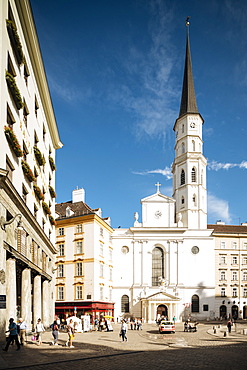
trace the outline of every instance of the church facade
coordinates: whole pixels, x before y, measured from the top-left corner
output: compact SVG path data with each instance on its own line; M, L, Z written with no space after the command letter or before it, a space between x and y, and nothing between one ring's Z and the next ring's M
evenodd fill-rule
M179 116L175 123L174 128L176 138L175 145L175 159L172 167L173 177L173 194L172 199L160 193L158 183L156 193L141 200L142 207L141 222L139 222L139 216L136 212L134 226L127 229L116 229L113 234L114 256L114 280L113 294L115 305L115 315L123 316L127 314L131 316L143 318L146 322L153 322L161 316L167 316L170 320L175 316L178 321L185 320L190 314L197 320L215 318L215 263L213 230L208 229L207 220L206 159L203 154L202 126L204 121L198 110L197 105L193 79L189 37L187 32L187 38L183 85Z

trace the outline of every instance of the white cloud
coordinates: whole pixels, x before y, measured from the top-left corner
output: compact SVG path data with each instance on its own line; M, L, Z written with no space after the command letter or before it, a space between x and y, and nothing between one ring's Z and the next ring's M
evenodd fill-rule
M217 171L222 169L227 170L231 169L232 168L242 168L247 169L247 161L243 161L239 164L235 163L222 163L215 161L211 161L210 163L209 161L208 168L209 170L213 170Z
M213 217L217 220L219 219L229 224L231 221L231 217L230 215L228 202L222 199L218 198L214 195L210 193L208 193L208 215L210 218L214 218Z
M142 175L159 174L160 174L166 177L167 181L168 180L172 178L171 168L167 167L163 168L165 169L148 170L139 172L133 172L133 174Z

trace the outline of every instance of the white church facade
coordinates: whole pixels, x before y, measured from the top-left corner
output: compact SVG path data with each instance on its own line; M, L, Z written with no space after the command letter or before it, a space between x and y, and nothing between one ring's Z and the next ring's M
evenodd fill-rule
M179 116L174 125L174 130L176 134L175 151L175 157L172 169L173 175L173 198L168 197L160 193L158 183L156 193L141 200L142 207L141 222L139 222L139 214L135 214L134 226L127 229L116 229L113 234L114 258L113 296L115 303L115 316L127 314L142 318L147 322L153 322L162 315L167 316L170 320L175 316L178 321L184 320L190 315L199 320L215 318L215 260L213 230L207 229L206 159L203 154L203 148L202 131L203 119L198 111L193 80L189 38L187 33L187 41L182 95Z

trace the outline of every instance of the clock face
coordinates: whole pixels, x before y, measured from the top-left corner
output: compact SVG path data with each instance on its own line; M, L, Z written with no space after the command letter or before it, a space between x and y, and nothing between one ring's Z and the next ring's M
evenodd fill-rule
M125 254L129 253L129 248L127 246L123 246L121 249L121 251L124 255Z
M194 122L191 122L190 125L191 128L195 128L195 126L196 126Z
M157 219L161 217L162 216L162 212L159 210L158 209L155 213L155 218L157 218Z
M195 254L199 253L199 248L197 246L193 246L191 250L192 253Z

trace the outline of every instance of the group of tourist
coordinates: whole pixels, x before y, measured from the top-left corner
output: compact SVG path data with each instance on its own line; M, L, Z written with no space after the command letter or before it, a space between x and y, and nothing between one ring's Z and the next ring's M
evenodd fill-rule
M6 343L5 347L3 351L7 352L10 344L16 344L18 350L25 344L26 340L27 330L28 328L26 322L20 317L18 324L15 323L13 318L9 318L9 327L6 333L10 333L6 339ZM69 319L66 326L68 337L66 344L69 348L74 348L73 343L74 336L76 329L76 324L73 319ZM31 338L34 341L36 341L39 347L42 343L42 334L45 330L44 326L40 318L36 322L35 330ZM56 319L51 325L53 340L51 344L54 345L58 345L58 336L60 327L60 319ZM63 322L63 329L65 325Z

